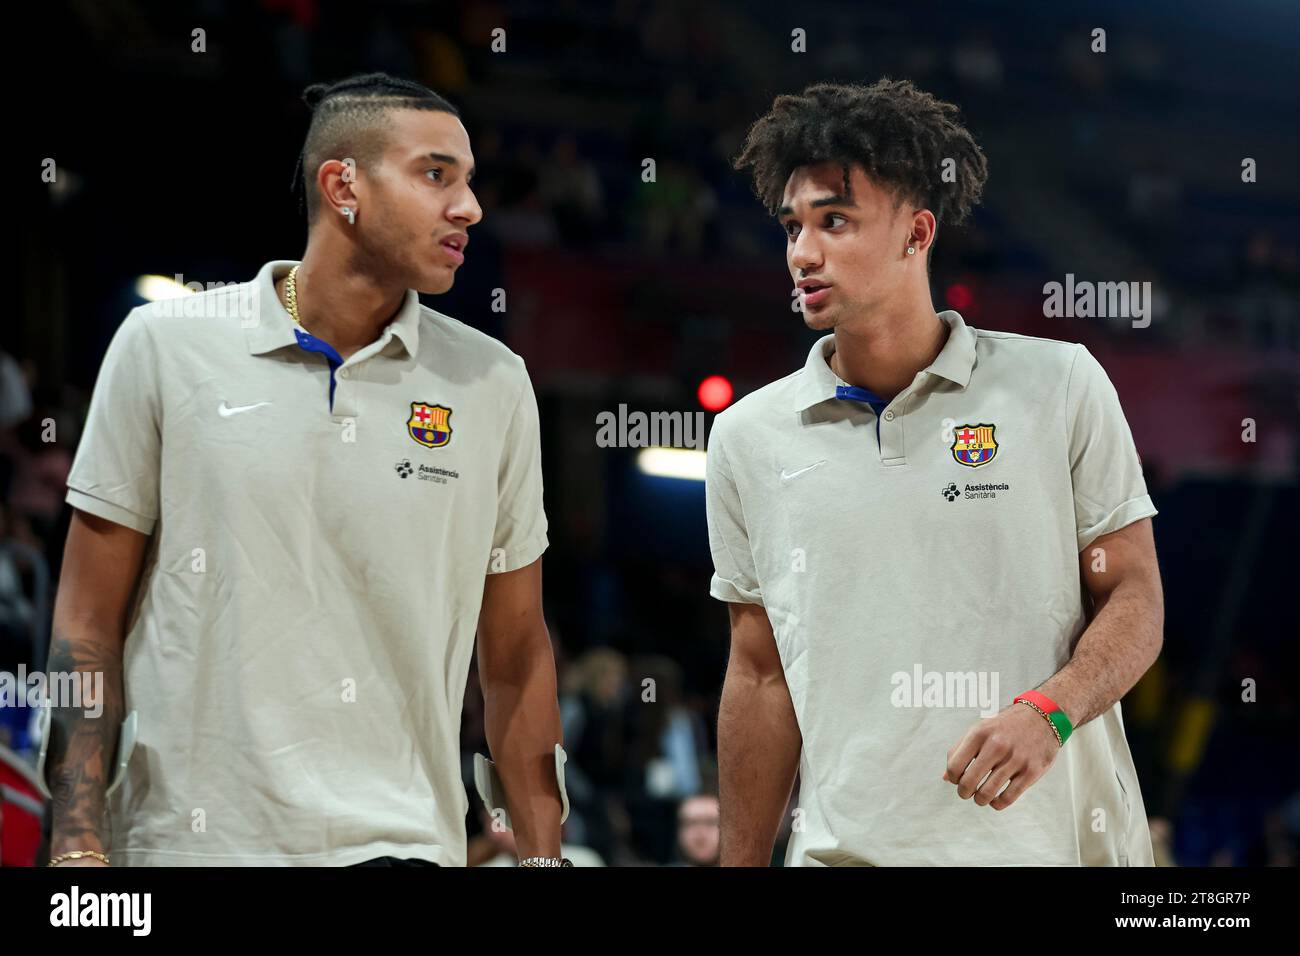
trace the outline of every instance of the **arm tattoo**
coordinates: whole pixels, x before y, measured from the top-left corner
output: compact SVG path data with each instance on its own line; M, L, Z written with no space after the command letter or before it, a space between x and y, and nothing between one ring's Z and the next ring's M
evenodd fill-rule
M51 695L68 686L67 675L81 673L82 700L56 699L52 708L46 770L47 780L53 799L52 854L74 849L102 849L105 792L111 776L124 709L121 647L110 648L101 641L56 632L52 640L48 663ZM90 696L96 688L95 674L102 674L102 701L92 701ZM86 710L97 711L97 716L86 716Z

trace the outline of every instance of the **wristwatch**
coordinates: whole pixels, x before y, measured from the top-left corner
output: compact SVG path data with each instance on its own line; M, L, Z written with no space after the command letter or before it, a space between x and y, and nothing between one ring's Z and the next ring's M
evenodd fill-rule
M568 858L555 858L535 856L519 860L519 867L573 867L573 863Z

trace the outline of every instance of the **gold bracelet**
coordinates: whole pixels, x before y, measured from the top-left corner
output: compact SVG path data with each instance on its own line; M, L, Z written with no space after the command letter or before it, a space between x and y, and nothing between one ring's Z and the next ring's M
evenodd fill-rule
M1060 733L1055 724L1048 715L1039 706L1028 700L1022 699L1017 701L1030 707L1042 717L1047 722L1058 742L1058 747L1063 747L1063 740Z
M51 859L46 866L55 866L62 862L70 860L76 860L84 858L93 858L98 860L106 865L110 864L109 857L103 853L96 851L82 851L78 850L62 854Z

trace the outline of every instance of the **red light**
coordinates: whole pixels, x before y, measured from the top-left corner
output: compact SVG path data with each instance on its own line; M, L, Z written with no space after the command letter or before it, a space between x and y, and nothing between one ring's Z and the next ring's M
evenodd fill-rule
M732 402L733 394L733 387L728 379L719 375L711 375L703 380L699 385L697 391L697 396L700 403L707 411L716 412L723 410Z
M969 287L958 283L949 286L946 292L946 301L952 309L959 311L969 308L973 301L973 295Z

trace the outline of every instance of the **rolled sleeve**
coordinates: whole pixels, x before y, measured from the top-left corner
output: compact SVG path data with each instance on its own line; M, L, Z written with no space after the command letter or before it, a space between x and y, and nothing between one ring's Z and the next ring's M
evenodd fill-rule
M160 512L161 412L158 383L158 357L141 309L134 309L114 334L107 350L92 395L86 424L67 480L66 501L74 507L148 535L153 532Z
M542 555L548 545L546 516L544 511L539 419L535 395L526 370L521 364L522 383L505 439L498 477L498 500L497 519L487 573L501 573L516 570L530 564Z
M706 513L710 546L715 569L710 585L710 595L718 600L734 603L763 604L763 597L758 581L742 505L732 471L727 460L718 418L710 435L706 461Z
M1138 520L1158 514L1148 494L1138 454L1116 390L1103 368L1084 346L1078 345L1067 386L1066 408L1069 427L1069 450L1078 551L1082 551L1098 537L1118 530Z

